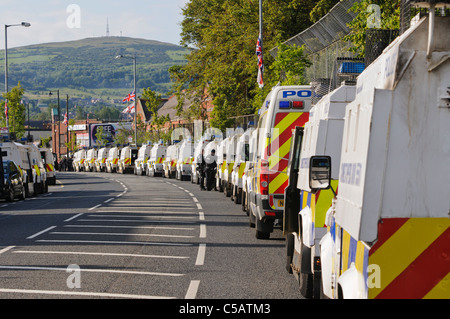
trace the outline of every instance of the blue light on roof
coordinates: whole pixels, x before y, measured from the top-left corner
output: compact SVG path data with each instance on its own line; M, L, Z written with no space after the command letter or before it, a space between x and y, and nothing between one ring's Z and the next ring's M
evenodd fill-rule
M290 102L288 101L280 101L279 106L280 109L289 109L290 107Z

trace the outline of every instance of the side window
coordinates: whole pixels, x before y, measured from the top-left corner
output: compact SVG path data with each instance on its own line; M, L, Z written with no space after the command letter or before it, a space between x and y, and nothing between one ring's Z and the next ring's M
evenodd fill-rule
M248 161L249 161L250 156L249 149L249 144L245 144L243 145L244 147L244 153L245 159L243 160Z
M261 152L262 151L265 149L266 140L265 131L267 116L267 112L266 112L261 116L258 127L259 131L258 137L259 139L257 142L258 147L256 151L258 157L262 155ZM257 157L256 161L258 159Z

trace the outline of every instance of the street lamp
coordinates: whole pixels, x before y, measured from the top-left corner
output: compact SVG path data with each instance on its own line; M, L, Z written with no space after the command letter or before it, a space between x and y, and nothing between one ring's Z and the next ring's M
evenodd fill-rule
M22 22L21 24L17 24L7 25L5 23L5 93L8 93L8 63L7 44L7 28L10 27L17 26L30 27L31 25L30 23L26 22ZM9 133L9 116L7 112L6 114L6 125ZM7 103L7 98L5 98L5 103Z
M136 82L136 56L130 56L118 55L114 58L117 59L119 59L123 58L127 59L131 59L133 60L134 72L134 85L135 99L134 104L135 102L134 120L135 124L135 144L137 147L137 121L136 117L137 111L137 99Z
M57 93L57 119L58 135L56 139L55 137L55 147L57 151L57 159L59 159L60 153L60 92L58 88ZM50 91L48 95L51 96L53 95L51 91ZM52 116L53 118L53 113Z

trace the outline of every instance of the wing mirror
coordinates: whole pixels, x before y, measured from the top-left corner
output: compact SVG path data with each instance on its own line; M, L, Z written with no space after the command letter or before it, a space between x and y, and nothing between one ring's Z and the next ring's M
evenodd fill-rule
M310 158L309 181L309 185L312 191L315 192L322 189L329 189L331 186L331 156L313 156Z

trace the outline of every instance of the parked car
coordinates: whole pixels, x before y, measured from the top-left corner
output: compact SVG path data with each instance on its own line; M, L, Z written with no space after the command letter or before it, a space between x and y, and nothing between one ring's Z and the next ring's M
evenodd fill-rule
M18 167L13 161L9 160L3 160L3 177L1 181L0 193L0 197L4 198L8 201L13 201L16 197L22 200L25 199L25 190L23 182L23 176L21 171Z

